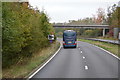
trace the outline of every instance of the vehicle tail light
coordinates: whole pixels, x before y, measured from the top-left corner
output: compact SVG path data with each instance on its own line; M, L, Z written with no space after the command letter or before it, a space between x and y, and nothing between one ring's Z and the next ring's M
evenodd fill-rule
M64 41L63 40L63 45L66 45Z
M74 45L76 45L78 43L75 41Z

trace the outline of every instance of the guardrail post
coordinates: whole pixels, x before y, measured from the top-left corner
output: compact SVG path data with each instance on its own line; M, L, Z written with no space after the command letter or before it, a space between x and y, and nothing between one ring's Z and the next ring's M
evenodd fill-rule
M105 28L103 28L103 37L105 37Z
M120 28L115 28L114 29L114 35L113 33L114 37L114 38L118 38L119 29L120 29Z

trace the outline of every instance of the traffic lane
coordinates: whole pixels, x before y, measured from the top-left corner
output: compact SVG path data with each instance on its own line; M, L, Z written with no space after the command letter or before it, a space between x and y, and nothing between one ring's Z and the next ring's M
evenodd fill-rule
M36 74L33 78L83 78L81 77L85 78L87 76L83 73L85 73L84 66L85 65L81 56L80 51L76 48L70 48L66 49L62 48L58 54L57 53L56 57L52 58L54 59L48 63L41 71Z
M90 69L89 69L88 73L88 77L92 77L90 76L97 78L118 78L118 61L120 62L119 60L111 55L100 49L96 47L95 47L92 45L88 43L78 41L78 47L80 47L81 51L82 49L83 54L86 58L86 63Z
M118 62L117 64L118 60L117 59L107 53L106 53L103 51L89 44L84 42L79 42L78 40L78 48L74 49L75 48L70 48L66 49L62 48L58 54L54 57L52 61L51 61L40 71L32 78L117 78L118 76ZM83 58L84 57L86 58ZM110 59L112 60L109 60Z

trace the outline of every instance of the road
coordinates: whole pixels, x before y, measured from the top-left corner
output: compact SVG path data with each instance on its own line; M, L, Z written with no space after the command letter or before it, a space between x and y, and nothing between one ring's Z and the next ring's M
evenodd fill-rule
M118 61L120 64L120 61L116 58L112 56L104 51L88 43L83 42L79 41L78 42L78 47L76 48L69 48L65 49L62 47L61 49L55 57L41 70L35 75L34 74L33 78L118 78ZM61 41L61 39L58 40Z

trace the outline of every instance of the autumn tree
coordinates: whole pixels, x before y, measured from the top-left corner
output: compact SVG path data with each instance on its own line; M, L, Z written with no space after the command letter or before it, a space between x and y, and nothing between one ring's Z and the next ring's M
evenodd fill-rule
M120 8L116 6L118 5L114 4L113 6L108 7L108 11L107 18L108 23L110 26L109 36L113 36L113 28L115 28L120 27L119 25L120 19L119 21L120 16L119 13L120 15L119 11L120 13Z
M99 24L103 24L105 20L105 12L103 8L98 8L97 13L96 23Z
M49 45L50 45L46 36L52 32L54 32L54 28L52 26L49 22L49 20L47 16L44 12L41 12L37 9L31 8L33 7L28 7L28 3L10 2L12 3L7 2L3 2L2 5L2 26L2 60L3 64L2 65L3 68L8 67L16 63L20 62L23 58L30 57L36 52L41 49L47 47Z

